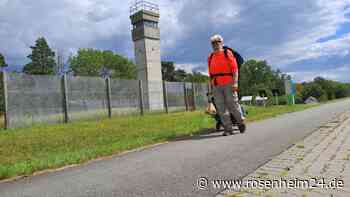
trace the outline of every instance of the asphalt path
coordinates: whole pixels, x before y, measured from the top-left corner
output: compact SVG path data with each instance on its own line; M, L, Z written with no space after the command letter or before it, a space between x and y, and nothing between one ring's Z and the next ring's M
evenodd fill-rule
M47 173L10 182L0 183L0 197L7 197L23 196L28 197L44 197L69 196L73 197L88 196L95 197L99 196L107 197L111 196L130 197L185 196L215 196L222 191L213 187L210 182L215 179L237 179L243 177L256 169L292 145L296 143L327 122L332 120L336 116L350 110L350 99L324 105L299 112L285 114L271 119L250 123L245 134L236 134L225 137L218 132L214 132L176 140L168 143L120 155L116 155L111 158L92 162L82 166L70 168L60 171ZM200 177L206 177L209 182L206 188L199 189L197 182ZM202 182L200 186L206 186Z

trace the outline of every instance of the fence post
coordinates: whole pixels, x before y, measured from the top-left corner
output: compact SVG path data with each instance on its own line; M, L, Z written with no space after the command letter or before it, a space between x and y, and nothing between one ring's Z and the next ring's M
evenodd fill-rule
M187 93L186 86L186 82L183 83L184 94L184 98L186 111L188 111L188 106Z
M207 84L207 93L210 93L211 91L211 87L210 80Z
M141 115L144 115L144 111L143 96L143 91L142 80L139 80L139 97L140 107L140 111Z
M197 110L196 109L196 97L195 93L196 93L195 91L195 87L193 81L192 83L192 92L193 98L192 96L193 100L193 111Z
M3 105L4 103L4 123L5 129L8 129L9 128L9 124L8 107L8 99L7 82L7 73L4 71L2 71L2 79L3 85L2 83L3 92L2 92L4 100Z
M63 102L62 103L64 119L64 123L68 123L69 122L68 107L68 98L67 91L68 93L67 88L67 76L68 75L64 74L61 79L62 98L64 100L62 100Z
M112 116L111 101L111 88L110 81L110 77L107 77L105 81L106 83L106 91L107 101L108 117L111 118Z
M164 105L166 113L169 113L168 108L168 101L167 90L166 83L163 79L163 91Z

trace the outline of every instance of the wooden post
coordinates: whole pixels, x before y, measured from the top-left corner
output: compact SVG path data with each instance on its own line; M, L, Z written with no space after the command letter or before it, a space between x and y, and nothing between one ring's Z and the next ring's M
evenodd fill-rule
M143 91L142 80L139 80L139 95L140 109L140 114L143 115L144 115L144 111L143 96Z
M169 113L168 108L168 101L167 90L166 83L167 82L163 81L163 91L164 105L166 113Z
M211 87L210 80L207 84L207 89L209 94L212 90L211 89Z
M105 81L106 83L106 91L107 101L108 117L111 118L112 116L111 101L111 88L110 81L110 77L108 77L108 79L107 77Z
M196 109L196 97L195 93L196 93L195 91L195 87L193 81L192 83L192 92L193 98L192 96L193 100L193 111L197 110Z
M185 81L183 85L184 89L184 95L185 107L186 111L188 111L188 107L187 92L186 87L186 83Z
M3 85L2 83L3 92L2 92L4 100L4 123L5 129L8 129L10 125L9 124L8 107L8 99L7 82L7 73L4 71L2 71L2 75Z
M62 103L64 119L64 123L68 123L69 122L68 107L68 96L67 91L68 93L67 86L67 76L68 75L64 74L61 79L62 98Z

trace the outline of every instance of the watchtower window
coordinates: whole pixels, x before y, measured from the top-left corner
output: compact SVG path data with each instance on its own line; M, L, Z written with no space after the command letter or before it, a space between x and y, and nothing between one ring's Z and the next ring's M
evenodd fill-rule
M145 26L148 27L154 28L158 28L158 23L153 21L145 20L144 23Z
M143 21L141 21L133 25L133 29L142 28L144 24L145 27L158 28L158 23L153 21L145 20Z

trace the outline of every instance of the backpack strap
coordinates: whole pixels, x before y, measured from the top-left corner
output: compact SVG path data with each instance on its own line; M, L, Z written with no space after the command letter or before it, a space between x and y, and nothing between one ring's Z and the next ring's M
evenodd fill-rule
M222 47L224 48L224 54L226 58L228 58L228 54L227 50L230 50L232 53L233 55L233 50L230 48L226 46Z
M209 68L211 65L211 61L213 57L214 54L212 52L209 58L209 63L208 61L209 64Z

